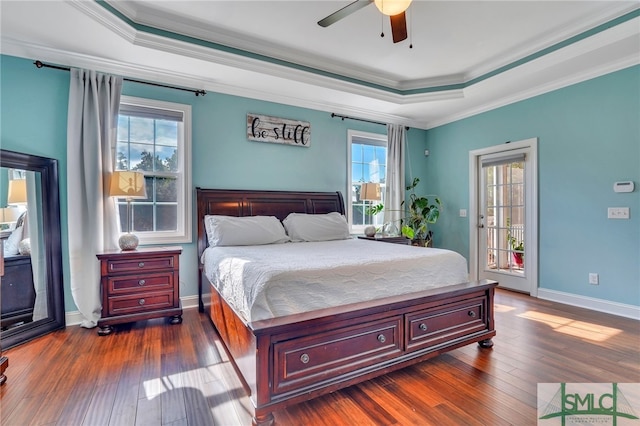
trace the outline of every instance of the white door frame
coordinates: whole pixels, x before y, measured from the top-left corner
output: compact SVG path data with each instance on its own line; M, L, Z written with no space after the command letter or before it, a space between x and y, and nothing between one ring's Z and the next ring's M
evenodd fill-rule
M531 296L537 297L538 285L538 205L537 150L538 138L533 138L470 151L469 156L469 264L470 280L475 281L479 277L478 246L479 242L478 235L479 218L478 205L480 199L479 194L479 189L478 173L481 168L479 157L483 155L501 153L519 149L529 149L529 154L526 167L531 170L531 178L527 180L528 189L526 199L525 229L529 232L525 239L527 243L526 259L528 266L527 274L530 279L530 287L529 292Z

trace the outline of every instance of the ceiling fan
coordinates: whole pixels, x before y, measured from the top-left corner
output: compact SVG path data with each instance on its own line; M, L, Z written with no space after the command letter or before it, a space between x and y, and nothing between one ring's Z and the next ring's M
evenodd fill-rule
M406 39L407 35L406 17L405 12L412 0L357 0L317 22L322 27L326 27L369 5L373 2L382 14L390 16L393 43L397 43Z

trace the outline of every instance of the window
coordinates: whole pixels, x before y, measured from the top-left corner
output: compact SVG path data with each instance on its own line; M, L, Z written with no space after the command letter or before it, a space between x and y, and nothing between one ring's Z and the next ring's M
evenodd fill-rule
M384 204L384 199L386 176L387 134L379 134L360 132L349 130L348 135L348 177L351 183L348 185L347 204L348 218L352 233L363 233L366 226L371 225L382 228L383 222L383 212L373 216L367 214L367 207L380 203ZM380 183L382 201L366 201L360 199L362 183Z
M115 153L115 170L132 170L141 171L145 176L147 199L135 199L131 201L132 219L132 230L139 238L141 244L158 244L191 242L191 152L191 106L132 97L122 96L118 121L118 132ZM118 207L122 231L126 232L126 220L127 216L126 199L118 199Z

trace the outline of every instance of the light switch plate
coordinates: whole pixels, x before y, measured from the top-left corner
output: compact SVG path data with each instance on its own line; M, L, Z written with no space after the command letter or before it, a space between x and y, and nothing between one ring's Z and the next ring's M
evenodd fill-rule
M629 219L629 208L627 207L611 207L609 208L608 209L608 218L611 219Z

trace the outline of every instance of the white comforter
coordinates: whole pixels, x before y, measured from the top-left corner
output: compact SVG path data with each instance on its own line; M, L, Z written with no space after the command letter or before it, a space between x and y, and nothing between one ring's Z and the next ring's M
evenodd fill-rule
M343 240L322 242L306 242L250 246L211 247L206 249L201 259L205 266L206 275L227 301L248 321L253 321L390 296L414 292L468 281L466 258L450 250L423 248L357 239Z

